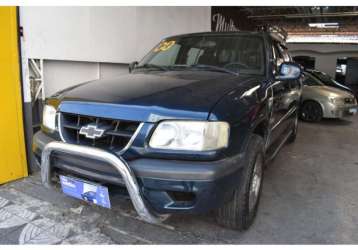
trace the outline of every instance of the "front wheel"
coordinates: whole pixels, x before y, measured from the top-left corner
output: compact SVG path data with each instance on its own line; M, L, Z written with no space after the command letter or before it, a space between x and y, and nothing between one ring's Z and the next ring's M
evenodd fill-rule
M243 230L248 229L253 222L256 215L261 194L264 165L264 141L259 135L253 135L247 150L245 161L245 166L242 171L241 178L238 180L237 187L234 192L233 199L224 205L222 208L218 209L216 219L219 224L226 227L237 230Z
M310 122L318 122L322 119L323 115L323 112L321 107L320 104L315 101L307 101L303 103L300 110L300 116L302 120Z

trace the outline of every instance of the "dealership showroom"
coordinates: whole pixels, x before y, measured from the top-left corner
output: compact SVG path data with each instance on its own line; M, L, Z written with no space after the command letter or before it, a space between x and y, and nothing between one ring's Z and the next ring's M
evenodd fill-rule
M290 244L358 244L358 6L27 6L0 6L0 244Z

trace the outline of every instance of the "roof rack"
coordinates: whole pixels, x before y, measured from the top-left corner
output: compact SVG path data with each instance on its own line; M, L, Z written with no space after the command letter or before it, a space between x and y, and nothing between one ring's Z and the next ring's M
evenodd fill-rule
M281 43L286 44L286 41L288 34L283 28L276 26L265 25L263 26L259 26L258 28L259 30L269 32L271 37L276 40L280 42Z

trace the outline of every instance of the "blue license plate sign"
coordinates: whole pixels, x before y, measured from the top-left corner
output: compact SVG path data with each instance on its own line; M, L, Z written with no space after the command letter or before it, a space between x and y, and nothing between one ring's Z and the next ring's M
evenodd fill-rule
M108 188L100 185L75 178L64 176L60 176L60 181L63 192L67 195L98 205L104 207L109 208L111 207L109 197Z

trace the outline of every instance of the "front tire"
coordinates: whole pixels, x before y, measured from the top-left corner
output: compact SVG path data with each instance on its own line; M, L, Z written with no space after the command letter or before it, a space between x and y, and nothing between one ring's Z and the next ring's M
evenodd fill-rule
M218 209L216 217L217 223L225 227L237 230L245 230L249 228L255 219L261 194L264 165L264 139L257 135L252 135L247 151L245 159L245 166L242 171L241 178L238 180L237 187L234 192L233 199L227 203L222 207Z
M323 116L323 112L321 107L320 104L315 101L307 101L305 102L304 102L300 110L300 116L302 120L309 122L318 122L321 120Z

